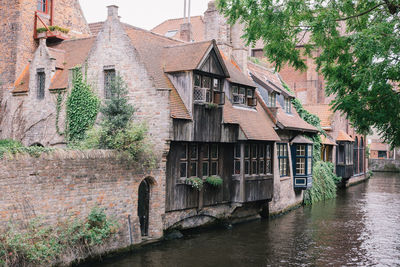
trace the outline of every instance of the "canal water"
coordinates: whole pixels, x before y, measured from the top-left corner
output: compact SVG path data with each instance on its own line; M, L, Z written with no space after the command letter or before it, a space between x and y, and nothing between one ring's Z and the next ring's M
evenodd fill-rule
M158 245L154 245L117 258L108 259L101 263L97 263L91 266L123 267L134 266L152 266L156 267L167 266L226 266L230 267L237 266L400 266L400 174L380 174L376 174L367 182L339 191L336 199L297 209L283 216L274 219L257 221L236 225L231 229L214 229L199 233L192 233L182 239L164 242Z

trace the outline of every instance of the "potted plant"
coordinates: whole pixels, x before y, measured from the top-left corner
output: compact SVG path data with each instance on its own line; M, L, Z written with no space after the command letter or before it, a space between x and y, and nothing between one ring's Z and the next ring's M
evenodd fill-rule
M190 177L185 180L185 183L189 185L193 188L199 191L203 188L203 180L197 177Z
M209 184L214 187L218 187L222 186L223 182L223 180L220 176L216 175L214 175L212 176L206 177L205 182Z

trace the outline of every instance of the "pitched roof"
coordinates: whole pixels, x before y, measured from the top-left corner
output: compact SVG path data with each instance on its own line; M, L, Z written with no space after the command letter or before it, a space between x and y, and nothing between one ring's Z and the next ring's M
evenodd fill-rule
M336 146L337 144L333 141L329 138L331 137L327 137L324 135L320 135L321 139L321 143L325 145L332 145Z
M29 70L30 64L28 63L21 74L17 79L14 84L14 88L12 92L14 94L21 94L25 93L29 91Z
M51 47L49 51L53 51L50 53L57 58L57 61L62 59L62 53L64 61L60 65L58 61L56 65L60 66L60 72L53 77L49 90L64 89L68 87L68 83L69 69L71 69L77 65L81 65L85 61L92 46L95 40L95 37L91 37L89 38L75 39L63 41L61 43Z
M292 107L292 113L290 114L286 113L286 112L278 103L277 107L276 118L279 126L280 123L285 129L294 130L296 130L312 132L316 132L319 130L313 126L304 121L298 114L296 110Z
M211 41L204 41L202 42L181 44L173 46L167 47L164 52L164 56L165 72L176 72L180 71L193 70L197 68L200 62L205 56L213 42Z
M379 151L386 151L390 150L390 148L388 144L382 143L371 143L370 148L370 150Z
M297 135L290 143L292 144L296 143L301 144L313 144L313 141L312 141L304 136L300 134L301 135Z
M178 18L174 19L170 19L163 22L152 29L151 31L159 34L163 35L167 34L168 31L171 31L176 30L177 31L175 35L171 36L173 38L180 39L180 25L184 23L184 19L182 18ZM191 16L192 32L192 38L195 42L202 41L205 39L204 32L205 34L205 25L202 16Z
M354 142L354 139L352 138L346 133L342 130L339 130L338 137L337 135L336 141L343 141Z
M252 87L257 87L257 85L242 72L240 68L237 64L233 59L228 59L221 51L221 55L223 59L230 76L228 79L230 82L245 85Z
M319 117L321 121L321 127L323 128L327 128L332 126L333 112L330 105L328 104L307 104L302 106L309 112Z
M247 138L247 139L252 140L276 141L280 141L280 139L273 128L274 126L272 122L269 117L260 105L257 105L255 110L247 108L235 107L232 105L228 99L226 99L223 111L223 119L224 123L234 124L238 124Z
M100 31L102 30L104 22L97 22L95 23L90 23L88 24L90 31L93 36L97 36Z

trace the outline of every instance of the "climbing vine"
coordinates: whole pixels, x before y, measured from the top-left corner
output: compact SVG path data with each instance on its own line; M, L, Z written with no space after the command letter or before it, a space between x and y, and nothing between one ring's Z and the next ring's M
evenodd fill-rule
M63 93L60 91L59 93L58 91L56 102L56 120L55 124L56 128L56 132L60 135L64 135L64 132L61 132L59 126L59 119L62 106L63 97Z
M76 67L72 70L73 72L73 87L71 92L67 99L66 108L67 116L66 123L66 127L68 135L68 140L73 142L82 140L85 136L85 132L93 125L96 119L99 110L100 104L100 100L96 95L91 89L89 85L83 81L83 76L80 67Z
M334 171L334 167L332 163L322 161L321 154L321 146L322 141L320 135L321 134L326 135L325 131L321 128L321 122L318 116L310 113L303 107L301 103L298 99L295 98L291 101L294 107L301 118L312 126L316 127L320 134L314 134L314 135L309 137L313 142L313 187L305 191L303 200L305 204L312 204L319 201L336 197L336 189L342 178L336 176ZM282 83L286 90L292 92L288 86L284 83Z

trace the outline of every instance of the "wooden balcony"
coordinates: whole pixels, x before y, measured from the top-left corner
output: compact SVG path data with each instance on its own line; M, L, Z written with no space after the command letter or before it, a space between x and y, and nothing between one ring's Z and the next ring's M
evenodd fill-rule
M347 179L353 176L353 164L346 165L342 164L337 164L336 167L336 175L343 178L343 179Z

